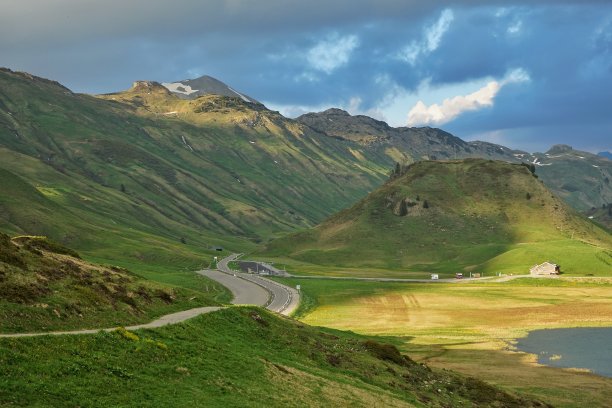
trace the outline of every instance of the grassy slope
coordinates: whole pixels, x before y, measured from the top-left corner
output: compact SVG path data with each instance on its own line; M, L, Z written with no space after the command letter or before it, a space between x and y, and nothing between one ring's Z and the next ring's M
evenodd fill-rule
M428 284L324 280L291 278L278 280L290 285L301 284L303 301L296 315L305 323L352 331L363 334L396 337L400 348L419 361L453 369L491 382L512 391L533 395L557 406L575 407L590 406L605 406L612 397L612 379L595 376L581 372L538 366L531 356L511 351L513 339L525 336L528 331L547 328L608 326L612 324L612 282L606 278L520 279L503 283L478 282L455 284Z
M438 162L422 162L412 165L403 176L390 181L351 208L337 214L315 228L271 243L261 256L288 256L297 261L325 266L324 273L335 269L371 271L370 275L399 275L388 270L412 272L435 272L447 275L457 272L510 273L527 273L532 265L548 260L561 264L563 272L570 274L610 274L612 239L610 234L584 219L553 195L522 166L508 163L469 159L464 161ZM309 272L317 267L302 267L297 263L290 272ZM401 200L409 202L406 216L399 215Z
M187 289L158 284L141 279L123 268L96 265L83 261L71 250L40 237L19 237L11 240L7 235L0 233L0 332L10 333L82 328L110 327L150 321L161 315L205 305L213 305L229 300L229 294L224 287L200 277L202 287Z
M43 161L56 170L78 176L113 199L98 202L97 207L119 206L125 212L156 229L176 232L172 222L213 235L228 234L251 237L310 223L348 204L380 180L385 169L366 160L361 174L354 171L355 161L346 144L313 133L273 112L253 109L248 105L213 96L186 101L165 93L151 93L139 88L114 97L108 101L69 93L62 88L39 79L33 81L16 74L1 73L3 112L2 142L7 148ZM32 176L36 182L42 175L28 173L14 160L9 169L21 176ZM177 103L188 112L179 119L154 112L178 109ZM42 186L61 191L67 180L57 180L57 186ZM319 200L305 200L308 195L317 192ZM217 104L231 105L221 110ZM126 192L119 191L122 183Z
M183 324L133 333L122 331L89 336L57 337L38 339L0 340L0 362L4 369L0 376L0 406L204 406L219 407L242 406L310 406L314 407L345 406L365 407L378 406L410 407L486 406L522 407L537 406L531 401L511 396L472 378L460 377L448 371L434 371L400 356L396 349L354 334L314 328L276 316L257 308L232 308L193 319Z

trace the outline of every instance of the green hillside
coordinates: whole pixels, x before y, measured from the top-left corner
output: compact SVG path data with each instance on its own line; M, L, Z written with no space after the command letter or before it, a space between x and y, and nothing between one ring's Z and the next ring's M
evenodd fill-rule
M207 95L190 101L180 99L155 83L141 82L125 93L97 97L75 94L55 82L3 69L0 74L0 176L3 180L1 199L0 226L13 233L47 235L82 252L87 257L132 263L143 263L193 268L212 253L211 248L218 246L241 250L264 237L312 225L355 201L382 182L386 168L375 164L381 161L354 143L337 140L315 132L259 105L245 103L237 99Z
M579 215L549 191L525 166L503 162L477 159L468 159L463 161L419 162L402 169L401 173L351 208L336 214L315 228L270 243L261 256L287 256L294 260L330 267L390 270L410 272L435 272L450 274L457 272L512 273L527 273L532 265L548 260L561 264L562 272L570 274L609 274L612 261L612 236Z
M530 399L514 396L474 378L461 376L447 370L433 370L402 355L394 346L350 333L312 327L274 315L261 309L236 307L201 316L182 324L135 332L120 331L84 336L56 336L44 338L0 339L0 361L3 367L0 377L0 406L109 407L157 407L161 406L184 407L202 406L213 407L327 407L340 406L363 407L381 406L390 407L541 407L546 405Z
M150 321L159 316L181 310L207 305L215 305L230 299L227 290L211 280L201 278L201 290L179 288L147 281L120 267L96 265L83 261L75 251L42 237L24 236L12 238L0 232L0 332L12 333L66 329L109 327Z

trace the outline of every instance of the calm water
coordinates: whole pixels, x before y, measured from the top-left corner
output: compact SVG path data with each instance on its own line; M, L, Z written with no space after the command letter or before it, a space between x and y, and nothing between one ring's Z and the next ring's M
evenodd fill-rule
M533 331L526 337L518 340L517 346L519 350L538 355L538 363L556 367L571 368L583 368L591 370L593 373L612 378L612 328L571 328L569 329L561 329L539 330Z

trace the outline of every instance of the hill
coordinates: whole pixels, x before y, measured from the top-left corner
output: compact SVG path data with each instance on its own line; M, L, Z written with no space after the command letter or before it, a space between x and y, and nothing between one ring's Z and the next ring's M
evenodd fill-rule
M181 99L158 83L142 81L127 91L98 97L76 94L56 82L3 69L0 78L0 174L12 187L1 199L0 226L14 234L46 235L93 258L193 268L217 246L239 249L252 246L254 241L282 232L310 226L350 204L380 183L385 178L386 168L378 164L380 160L357 144L338 140L321 135L258 104L248 103L240 98L206 95L193 99Z
M5 369L0 374L0 405L91 406L157 407L215 406L320 407L340 406L439 407L459 406L488 407L541 407L546 405L534 400L513 395L471 377L461 376L446 370L433 370L402 355L393 345L380 343L370 338L350 333L312 327L254 308L230 308L192 319L182 324L135 332L120 331L84 336L55 336L48 338L0 339L0 350Z
M124 269L114 266L102 266L83 261L75 251L42 237L30 236L10 237L0 232L0 332L11 333L83 328L109 327L150 321L161 315L205 305L215 305L228 299L226 290L213 282L202 278L210 288L208 292L178 288L146 281Z
M527 273L532 265L550 260L561 265L563 272L573 274L609 274L612 261L612 236L579 215L547 189L530 171L528 166L480 159L467 159L460 161L434 162L419 162L403 168L383 186L349 209L339 212L315 228L270 243L263 254L267 256L288 256L294 260L328 266L351 268L367 268L450 274L455 272L514 273Z
M476 141L466 142L440 129L432 128L414 128L404 127L394 128L383 122L361 115L352 116L340 109L330 109L323 112L306 114L299 117L298 121L334 138L354 141L386 157L390 167L394 162L407 164L420 160L440 160L470 158L482 158L500 160L517 163L524 162L533 163L537 168L537 173L546 186L576 209L582 212L612 202L612 162L604 157L585 152L573 150L569 145L555 145L546 153L529 153L486 142Z

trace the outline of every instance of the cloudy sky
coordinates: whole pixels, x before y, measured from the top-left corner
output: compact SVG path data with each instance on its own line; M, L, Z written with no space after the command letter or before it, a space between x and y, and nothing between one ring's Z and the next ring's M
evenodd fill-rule
M612 1L519 1L474 0L454 1L382 0L177 0L172 2L153 0L0 0L0 65L56 80L77 92L104 93L128 88L133 80L146 79L164 82L210 75L292 117L302 113L336 107L384 120L394 126L438 126L468 140L486 140L530 151L544 151L559 142L590 151L612 150Z

